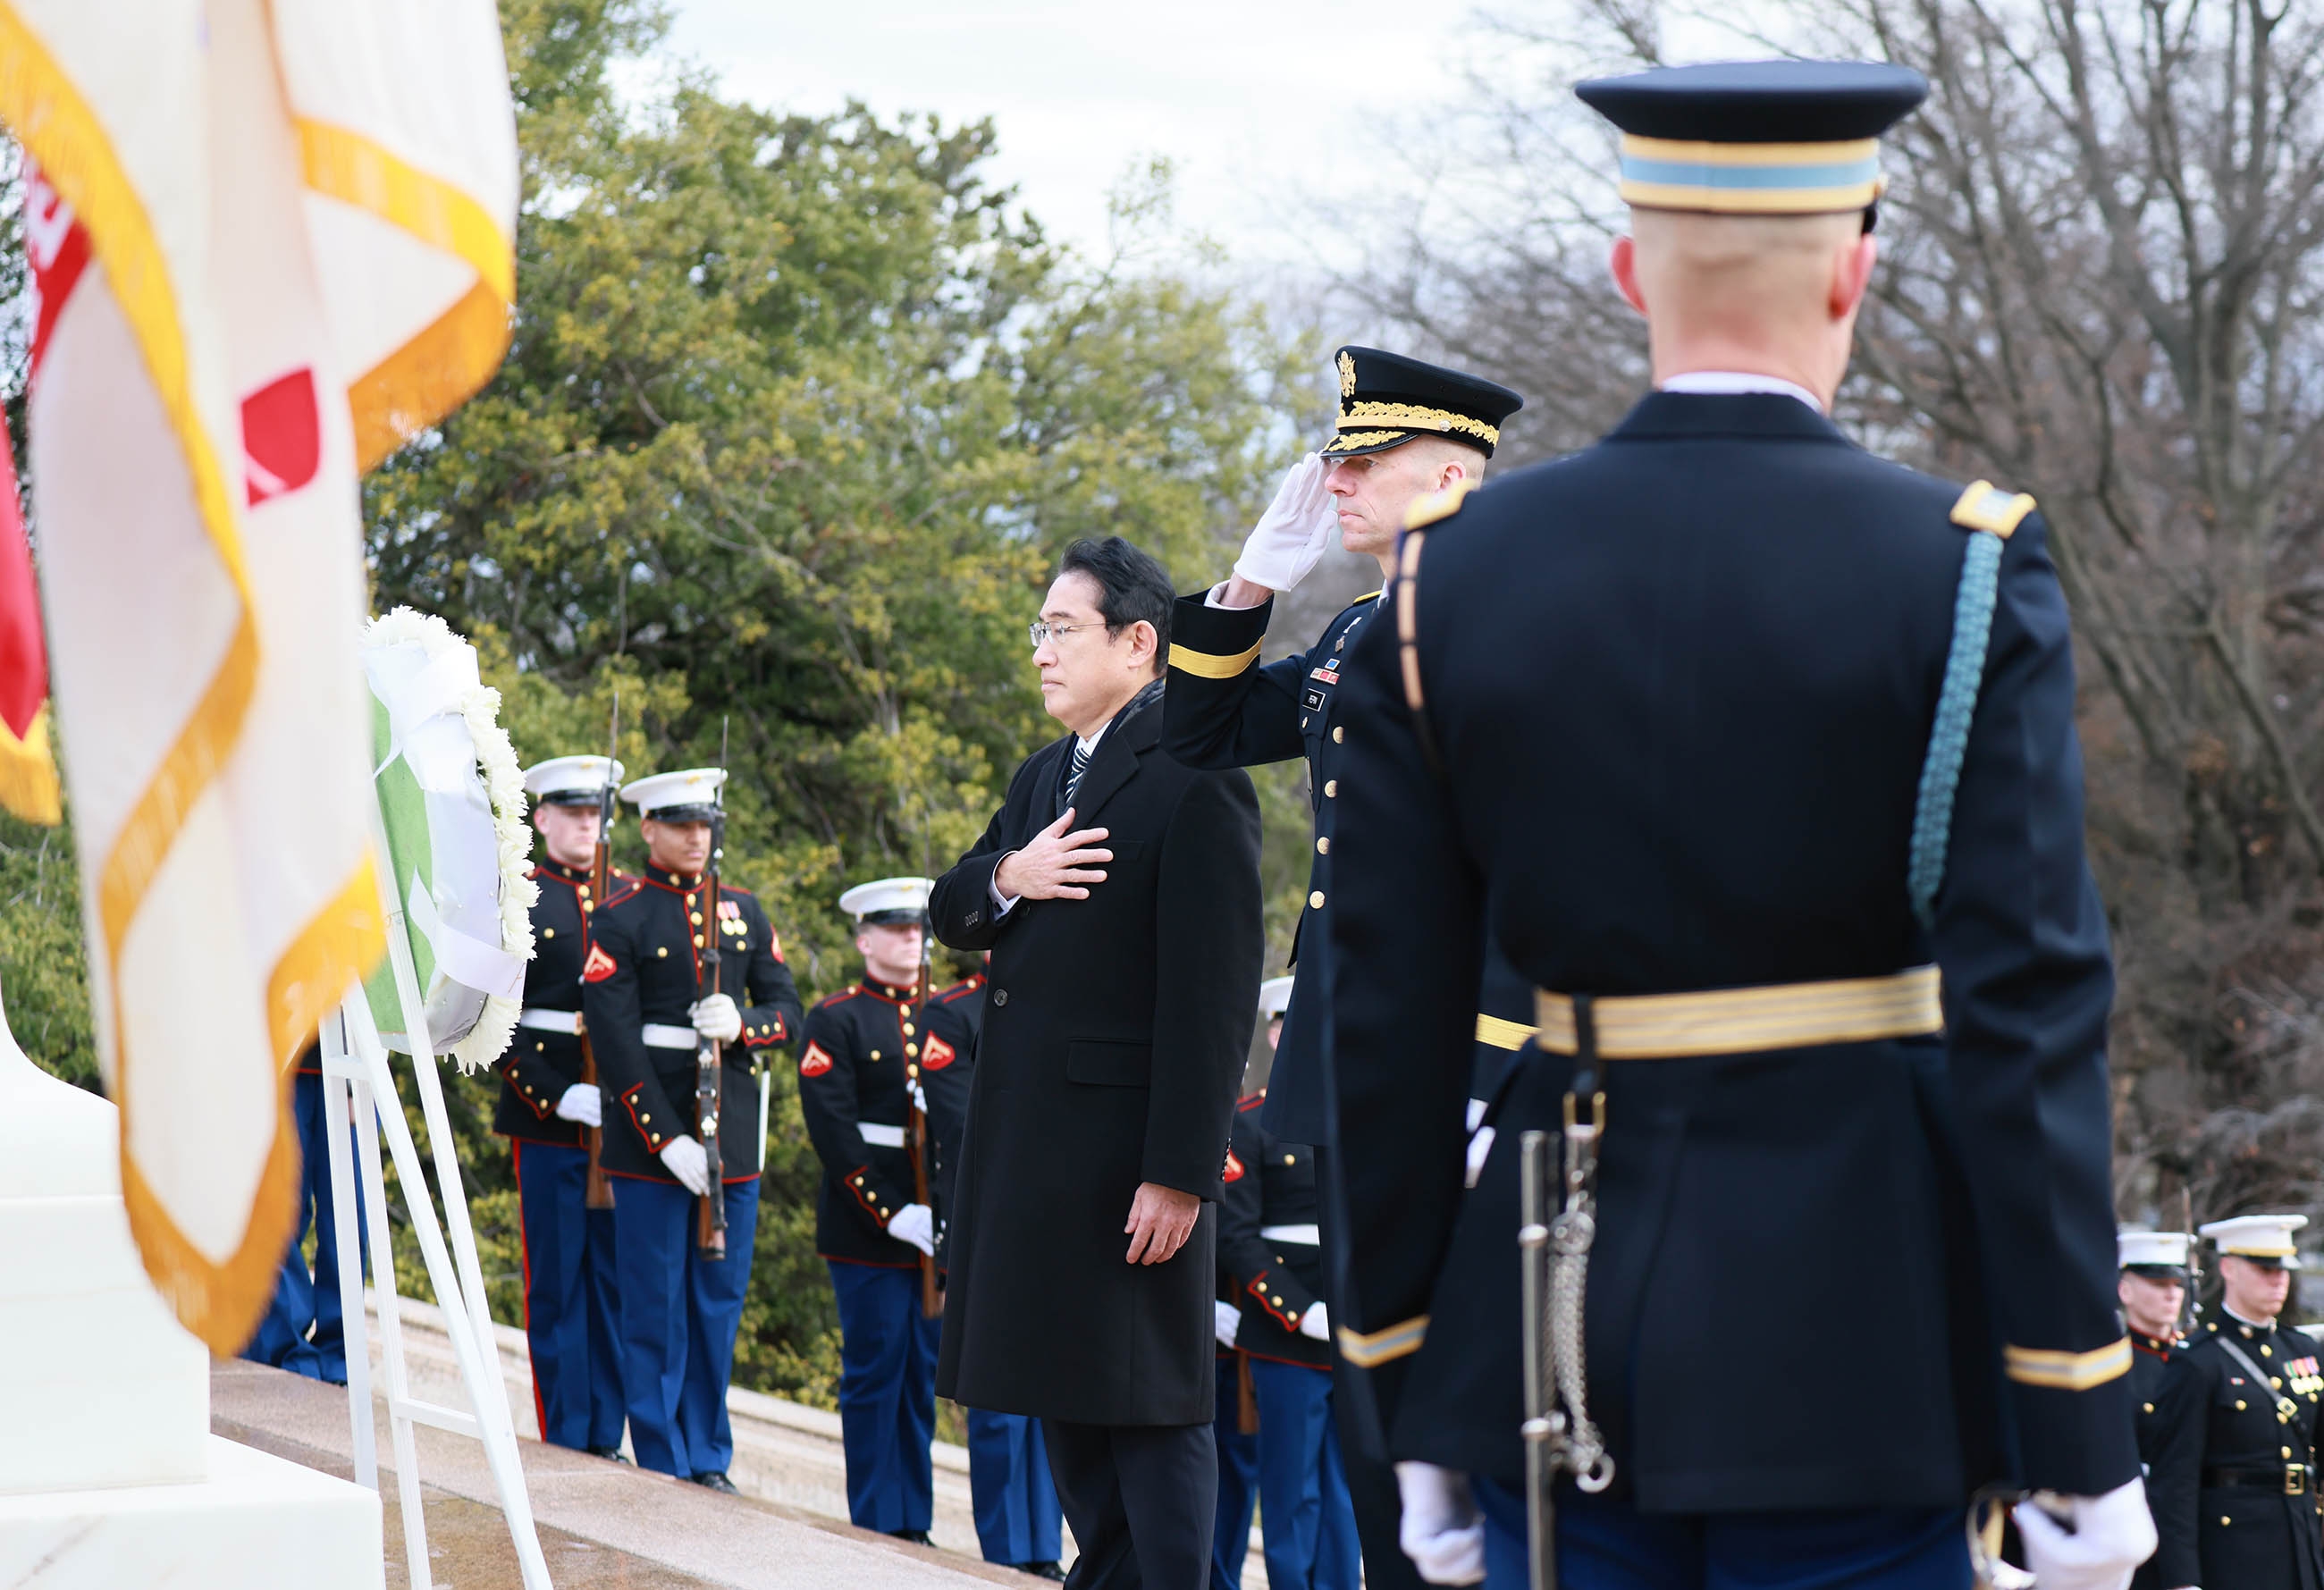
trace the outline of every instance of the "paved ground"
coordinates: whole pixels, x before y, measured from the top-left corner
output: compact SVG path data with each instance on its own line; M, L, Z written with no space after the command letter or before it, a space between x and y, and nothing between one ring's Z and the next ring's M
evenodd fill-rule
M720 1495L631 1467L526 1440L520 1447L543 1549L558 1590L964 1590L981 1581L1030 1590L1036 1581L953 1552L909 1547L781 1503ZM425 1488L430 1576L437 1590L511 1590L520 1583L516 1560L479 1444L423 1427L415 1431ZM345 1391L247 1363L222 1362L212 1368L212 1430L222 1436L342 1477L353 1478L352 1441ZM409 1588L398 1492L383 1465L382 1481L389 1590ZM384 1405L377 1408L382 1448L386 1448Z
M782 1586L782 1590L964 1590L975 1580L1037 1590L1040 1581L982 1562L975 1537L964 1449L943 1441L934 1446L935 1549L909 1547L848 1526L838 1416L740 1389L728 1398L736 1449L730 1475L745 1494L734 1499L540 1442L525 1339L520 1330L496 1326L494 1344L547 1559L558 1590L694 1590L705 1586ZM480 1444L422 1426L416 1429L436 1590L497 1590L520 1585L517 1566ZM343 1477L354 1476L346 1392L239 1361L213 1365L212 1428L217 1434ZM440 1313L431 1305L403 1299L397 1313L401 1350L413 1396L463 1411L469 1405ZM373 1295L369 1331L390 1590L410 1590L383 1399L385 1347ZM1257 1529L1252 1531L1241 1590L1267 1590Z

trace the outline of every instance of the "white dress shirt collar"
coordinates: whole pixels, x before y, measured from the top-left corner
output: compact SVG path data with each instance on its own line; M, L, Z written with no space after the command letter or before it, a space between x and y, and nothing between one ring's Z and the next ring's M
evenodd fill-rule
M1719 394L1766 393L1792 396L1821 414L1824 411L1822 403L1813 393L1799 384L1782 378L1757 372L1715 371L1693 371L1674 375L1659 383L1658 390L1673 393Z

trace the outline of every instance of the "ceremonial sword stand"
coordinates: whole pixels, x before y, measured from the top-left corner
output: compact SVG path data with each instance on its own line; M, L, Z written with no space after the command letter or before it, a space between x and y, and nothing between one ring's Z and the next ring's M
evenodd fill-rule
M525 1590L552 1590L532 1515L472 1229L400 898L387 880L393 877L384 836L374 827L374 848L394 985L413 1049L412 1067L446 1211L440 1226L385 1048L360 984L322 1027L323 1087L339 1266L355 1479L376 1493L379 1485L357 1220L357 1168L380 1319L392 1448L404 1530L410 1590L431 1590L432 1581L413 1427L420 1423L481 1441L513 1543ZM414 1397L406 1369L379 1136L382 1124L473 1411L463 1411ZM356 1142L352 1151L342 1128L353 1114Z

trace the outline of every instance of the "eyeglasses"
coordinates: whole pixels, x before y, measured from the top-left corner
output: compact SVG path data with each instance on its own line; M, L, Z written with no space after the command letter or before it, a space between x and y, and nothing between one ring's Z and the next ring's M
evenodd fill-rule
M1105 628L1102 620L1068 625L1059 625L1038 620L1028 624L1028 633L1033 648L1038 649L1053 639L1079 630Z

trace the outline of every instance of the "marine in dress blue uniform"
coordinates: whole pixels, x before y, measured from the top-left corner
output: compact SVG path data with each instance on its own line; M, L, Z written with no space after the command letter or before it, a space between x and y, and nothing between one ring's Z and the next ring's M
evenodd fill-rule
M842 895L841 907L854 918L866 975L807 1012L798 1064L801 1114L825 1171L817 1193L816 1246L831 1274L844 1337L840 1398L851 1519L857 1526L926 1543L933 1509L934 1373L941 1321L923 1315L919 1273L922 1255L933 1255L936 1227L934 1206L918 1199L906 1126L922 1072L936 1057L913 996L912 974L920 960L929 879L900 877L859 886Z
M2116 1235L2121 1273L2118 1290L2134 1353L2130 1379L2138 1407L2135 1423L2140 1459L2152 1484L2152 1466L2166 1435L2172 1361L2184 1340L2179 1329L2188 1277L2187 1255L2193 1239L2190 1234L2125 1228ZM2163 1590L2158 1558L2150 1558L2132 1576L2131 1590Z
M290 1106L300 1135L301 1153L298 1227L286 1253L270 1306L240 1356L338 1385L346 1381L346 1351L339 1282L339 1255L325 1128L320 1044L311 1043L298 1059ZM302 1251L310 1227L314 1233L315 1257L311 1273ZM356 1208L359 1242L367 1242L367 1224L360 1197Z
M1304 758L1314 826L1309 887L1291 951L1296 973L1262 1109L1264 1129L1330 1158L1330 936L1333 831L1351 727L1339 690L1347 655L1368 626L1379 622L1379 593L1368 593L1333 617L1313 645L1268 665L1259 663L1277 592L1296 583L1320 555L1336 521L1347 547L1379 557L1384 579L1406 503L1422 492L1480 476L1521 397L1499 383L1398 354L1351 345L1335 352L1341 399L1334 434L1292 471L1238 560L1233 579L1176 602L1172 617L1171 686L1165 702L1167 750L1187 767L1225 768ZM1476 1113L1482 1119L1508 1054L1530 1032L1531 987L1492 955L1478 991ZM1387 1469L1351 1451L1347 1461L1372 1590L1396 1590L1416 1583L1397 1545L1394 1481ZM1337 1218L1322 1209L1324 1296L1339 1264ZM1343 1396L1365 1388L1342 1382Z
M987 1561L1012 1566L1036 1576L1062 1581L1062 1512L1050 1470L1041 1421L1030 1416L971 1408L964 1410L973 1503L982 1554ZM922 1071L930 1130L937 1148L937 1166L934 1184L944 1232L952 1209L951 1179L960 1161L969 1096L982 1033L986 979L978 972L931 996L923 1021L927 1038ZM947 1252L941 1235L936 1255L941 1264Z
M1258 1452L1260 1525L1269 1586L1291 1590L1355 1590L1362 1576L1360 1553L1336 1428L1314 1151L1264 1129L1265 1089L1242 1100L1233 1125L1220 1220L1222 1262L1236 1277L1240 1319L1236 1345L1249 1355L1259 1413Z
M2292 1234L2307 1222L2304 1216L2236 1217L2199 1227L2217 1245L2225 1296L2173 1356L2158 1413L2161 1438L2150 1461L2149 1484L2159 1539L2154 1566L2163 1589L2242 1590L2246 1586L2314 1590L2324 1582L2324 1533L2319 1533L2317 1488L2320 1403L2324 1384L2317 1342L2303 1331L2283 1326L2277 1313L2301 1261ZM2285 1276L2269 1306L2244 1295L2251 1282Z
M1624 186L1640 235L1617 244L1617 276L1650 308L1659 390L1597 446L1431 505L1403 540L1384 616L1348 648L1332 921L1337 1151L1351 1268L1335 1326L1402 1470L1406 1531L1434 1572L1526 1573L1517 1167L1526 1130L1569 1154L1595 1239L1564 1267L1585 1298L1580 1332L1545 1332L1587 1392L1559 1409L1595 1493L1560 1484L1554 1547L1563 1584L1964 1584L1963 1504L1980 1484L2003 1479L2069 1496L2078 1543L2128 1571L2150 1547L2131 1418L2130 1348L2116 1310L2105 1033L2113 985L2102 912L2085 862L2070 625L2032 499L1905 471L1855 447L1819 411L1844 368L1878 181L1877 135L1926 92L1901 68L1792 62L1671 69L1582 89L1623 131ZM1538 992L1533 1037L1500 1092L1495 1140L1473 1189L1462 1190L1474 999L1487 933ZM1749 328L1825 395L1775 372L1676 363L1703 322ZM1721 299L1720 271L1751 259L1774 275L1782 319ZM1754 1307L1774 1275L1791 1290L1779 1316ZM2018 1512L2032 1551L2063 1538Z
M588 861L558 859L559 844L570 859L592 853L603 789L622 779L622 765L596 756L557 758L527 769L523 778L546 851L530 874L540 891L532 914L536 951L527 968L524 1003L511 1045L494 1069L500 1080L493 1129L510 1141L519 1195L527 1334L541 1439L608 1457L617 1457L625 1419L619 1365L614 1211L586 1207L587 1153L583 1134L602 1123L602 1090L582 1081L581 978L598 900ZM605 893L629 888L635 880L610 870Z
M731 1493L732 1436L724 1401L752 1252L762 1146L758 1131L756 1070L795 1040L803 1012L778 939L754 895L722 877L715 918L705 909L708 834L724 771L696 769L634 780L621 792L644 816L650 860L636 883L598 905L583 976L583 1010L606 1098L600 1161L614 1182L622 1371L632 1451L641 1466ZM696 1128L695 1041L698 1032L723 1037L719 1135L727 1237L724 1257L706 1257L695 1240L696 1205L708 1190ZM715 942L721 957L722 995L708 997L698 953Z
M1259 1497L1259 1466L1255 1387L1251 1399L1252 1430L1244 1429L1242 1389L1250 1377L1249 1358L1240 1343L1242 1285L1228 1265L1223 1239L1219 1252L1215 1332L1219 1343L1214 1440L1218 1453L1218 1499L1213 1532L1213 1590L1239 1590ZM1261 983L1259 1006L1271 1057L1280 1052L1284 1019L1296 979L1284 975ZM1240 1173L1241 1161L1231 1159L1228 1173Z

